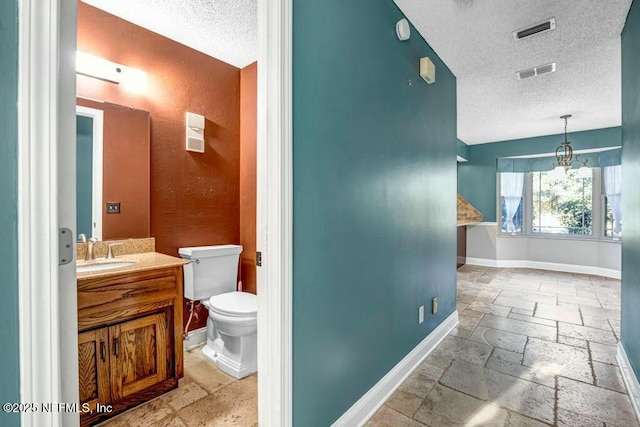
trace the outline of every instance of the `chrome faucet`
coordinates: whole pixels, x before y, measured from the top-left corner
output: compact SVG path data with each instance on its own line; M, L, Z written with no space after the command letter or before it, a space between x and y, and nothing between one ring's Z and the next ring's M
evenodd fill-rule
M93 247L94 243L98 241L99 240L93 237L87 240L87 250L85 258L85 261L91 261L95 259Z
M106 257L106 259L112 259L116 257L113 250L113 247L118 246L123 246L123 243L112 243L108 245L108 253Z

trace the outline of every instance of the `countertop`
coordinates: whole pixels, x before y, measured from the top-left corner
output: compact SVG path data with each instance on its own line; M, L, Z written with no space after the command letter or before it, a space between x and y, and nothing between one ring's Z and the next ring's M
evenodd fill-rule
M100 278L164 268L176 267L184 265L189 262L183 259L155 252L144 252L146 253L127 254L110 259L100 258L96 260L88 262L83 260L77 261L76 265L79 266L101 264L119 262L136 262L133 265L119 268L78 273L77 280Z
M483 221L471 221L459 220L457 223L457 227L470 225L477 224Z

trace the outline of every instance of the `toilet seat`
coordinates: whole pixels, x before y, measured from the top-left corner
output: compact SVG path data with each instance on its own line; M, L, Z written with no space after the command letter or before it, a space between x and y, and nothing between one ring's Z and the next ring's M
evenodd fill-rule
M209 309L218 314L233 317L256 317L257 309L257 299L256 295L245 292L234 291L213 296L209 299Z

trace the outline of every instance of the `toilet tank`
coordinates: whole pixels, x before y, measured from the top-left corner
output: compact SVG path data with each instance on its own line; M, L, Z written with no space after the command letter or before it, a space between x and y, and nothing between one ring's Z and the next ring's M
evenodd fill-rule
M242 251L242 245L219 245L217 246L208 246L179 248L179 255L190 262L183 266L184 276L184 297L191 300L203 300L219 294L237 290L237 279L239 255Z

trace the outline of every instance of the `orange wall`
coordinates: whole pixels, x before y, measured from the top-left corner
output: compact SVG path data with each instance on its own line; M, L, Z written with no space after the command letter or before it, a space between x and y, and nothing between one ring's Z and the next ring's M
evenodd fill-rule
M147 90L142 94L134 94L119 86L78 75L77 96L106 101L149 111L151 116L150 190L150 228L158 252L176 256L178 248L188 246L240 243L240 70L232 66L78 1L78 50L145 71L148 75ZM206 116L206 152L202 154L185 151L185 115L186 111ZM201 309L198 322L192 323L192 329L205 325L207 313Z
M136 237L150 237L150 164L149 159L150 139L150 117L147 111L129 108L114 104L94 101L78 98L76 104L103 111L104 128L103 137L103 192L102 215L102 239L107 240ZM121 202L121 214L106 214L106 202Z
M239 243L239 139L240 123L239 110L240 70L232 66L83 3L78 2L78 49L107 59L143 70L148 73L148 87L143 95L128 93L123 87L78 75L78 96L106 101L149 111L151 115L151 235L155 237L157 251L177 256L177 248L186 246ZM185 151L185 112L201 114L206 117L206 152L202 154Z
M256 174L257 170L256 159L257 127L257 63L253 63L241 70L240 111L240 241L243 247L241 258L241 278L244 291L256 293L256 182Z

